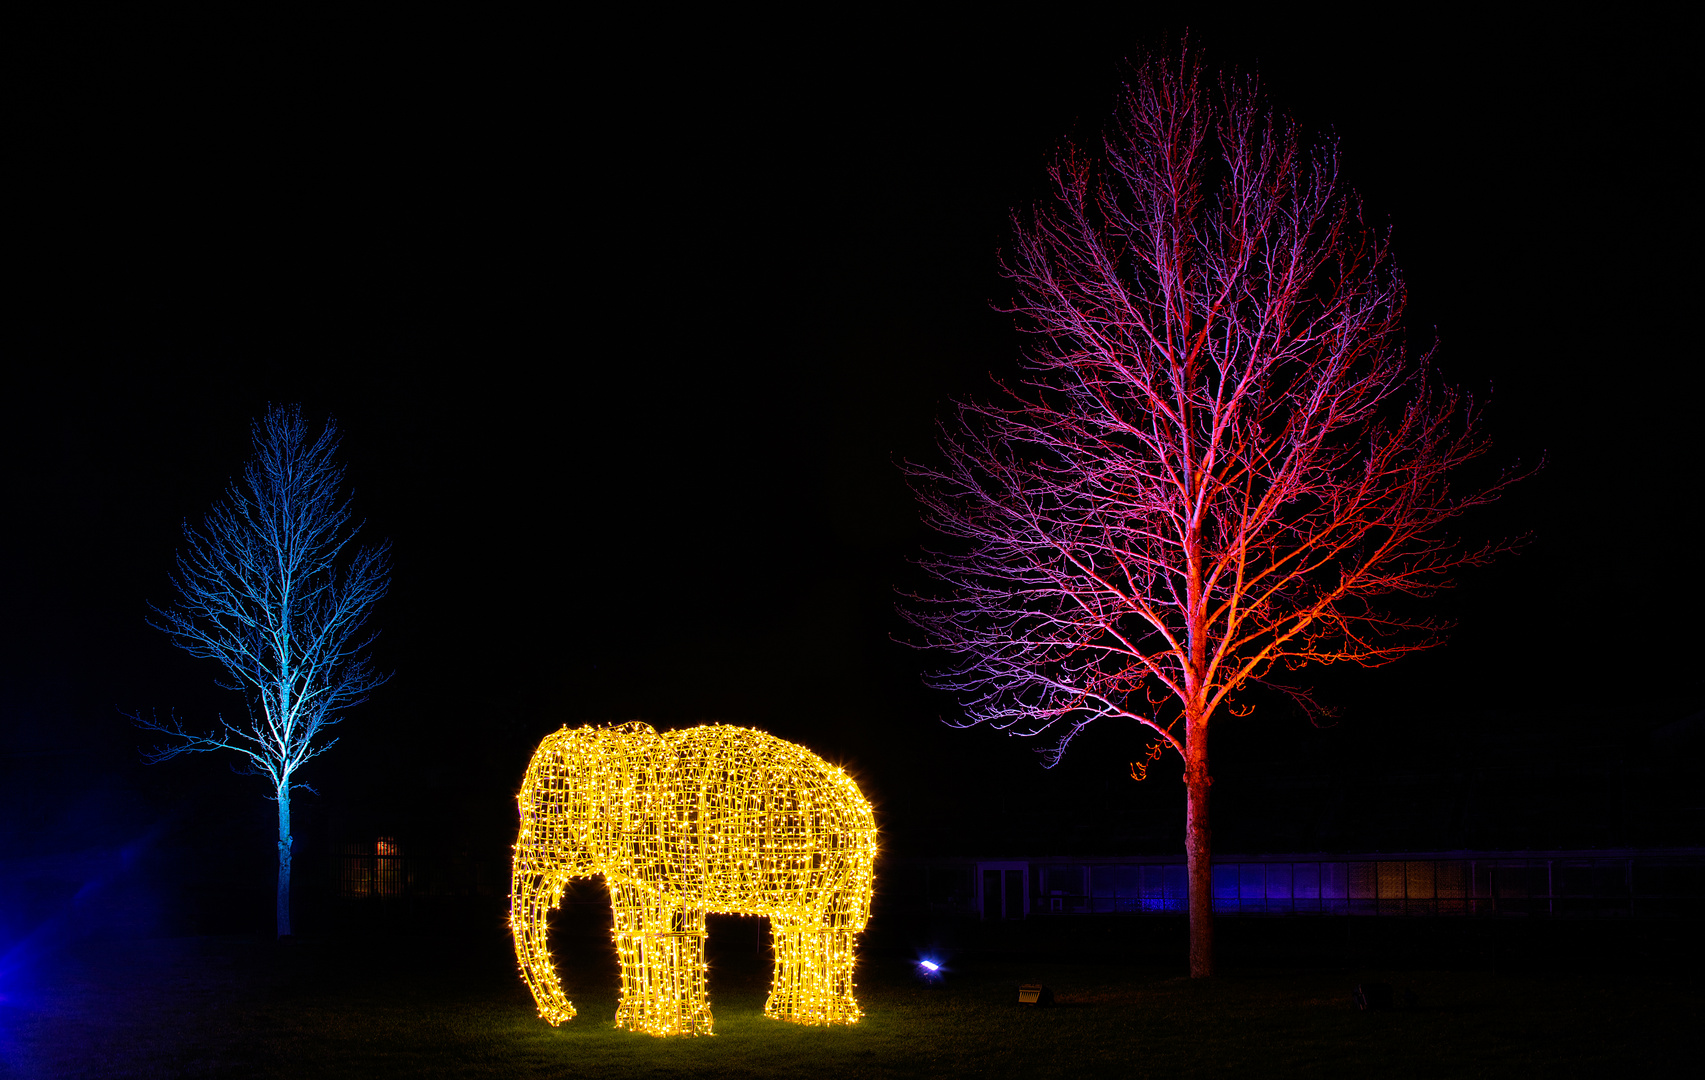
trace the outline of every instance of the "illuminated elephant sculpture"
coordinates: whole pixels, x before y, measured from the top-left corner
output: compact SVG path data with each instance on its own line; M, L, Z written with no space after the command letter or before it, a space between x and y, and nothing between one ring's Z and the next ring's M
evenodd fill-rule
M544 739L532 758L519 796L520 830L512 867L511 926L521 970L543 1018L554 1026L576 1015L550 960L546 938L548 911L560 904L568 880L603 874L611 895L622 984L616 1026L659 1034L709 1035L713 1022L706 997L705 922L707 912L764 916L770 919L775 967L765 1015L805 1024L854 1023L861 1015L853 994L854 938L866 925L872 894L876 831L872 809L851 777L805 748L752 729L712 724L660 734L641 722L609 727L564 728Z

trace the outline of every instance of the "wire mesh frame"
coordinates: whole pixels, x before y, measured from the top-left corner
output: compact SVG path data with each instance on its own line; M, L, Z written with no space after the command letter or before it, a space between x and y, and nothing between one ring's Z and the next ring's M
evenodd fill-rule
M609 728L564 729L544 739L530 763L519 799L521 821L512 874L511 921L520 968L544 1019L555 1025L576 1015L551 962L545 931L547 911L560 903L568 880L602 874L610 888L623 983L617 1026L659 1034L708 1035L714 1027L705 993L704 918L707 913L759 915L771 919L775 972L765 1015L807 1024L856 1022L861 1014L853 994L854 940L867 921L872 893L876 835L872 809L849 775L804 748L752 729L713 724L661 734L634 722Z

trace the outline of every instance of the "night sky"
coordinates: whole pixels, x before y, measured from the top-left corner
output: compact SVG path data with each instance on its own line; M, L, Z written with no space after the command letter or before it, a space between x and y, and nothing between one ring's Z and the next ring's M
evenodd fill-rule
M1395 234L1417 347L1438 335L1443 376L1489 401L1495 467L1547 459L1543 471L1467 526L1471 538L1533 533L1525 552L1463 577L1435 609L1461 620L1450 646L1377 672L1317 673L1343 717L1324 732L1277 704L1216 733L1222 846L1331 841L1259 825L1288 811L1238 797L1227 775L1385 777L1442 759L1580 763L1650 756L1652 731L1700 711L1701 362L1691 335L1698 233L1682 34L1661 24L1506 21L1316 23L994 16L966 10L956 19L848 17L782 27L718 21L349 27L92 22L44 27L14 43L0 426L0 754L13 789L0 839L16 851L158 824L185 842L195 827L253 841L258 875L272 854L262 788L209 757L143 767L122 709L174 709L196 722L243 706L145 623L148 602L165 603L180 521L200 518L248 453L248 424L270 400L337 418L366 537L392 540L396 563L377 656L396 676L339 729L342 744L308 769L299 828L327 843L380 830L461 833L501 851L528 751L560 724L643 719L662 727L713 719L760 726L848 764L877 803L892 851L1172 847L1184 800L1170 773L1135 793L1125 765L1145 741L1135 730L1096 730L1050 775L1020 739L942 726L956 706L920 684L930 658L896 643L895 589L917 583L907 559L926 540L896 461L932 454L932 426L953 396L982 395L1018 352L995 265L1009 210L1039 196L1046 160L1067 136L1092 145L1113 100L1121 57L1189 30L1211 66L1258 69L1273 102L1341 141L1344 176ZM1462 842L1633 843L1601 820L1556 835L1469 831ZM1391 843L1443 846L1455 837L1407 826ZM1571 798L1562 782L1532 789L1556 804Z

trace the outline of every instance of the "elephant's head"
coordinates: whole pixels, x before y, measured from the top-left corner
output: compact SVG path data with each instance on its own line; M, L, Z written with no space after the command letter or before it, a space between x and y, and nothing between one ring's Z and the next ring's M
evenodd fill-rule
M610 872L613 862L632 855L616 836L633 825L633 790L645 786L663 758L664 741L649 725L633 722L605 728L564 728L545 739L534 755L518 797L520 824L512 877L511 922L521 967L547 1019L556 1024L575 1015L550 962L546 939L547 912L560 904L568 880Z
M549 873L564 880L606 872L612 857L619 857L617 833L632 826L632 792L650 780L665 752L664 740L647 723L631 722L609 727L563 728L544 740L532 760L518 800L521 820L517 854L531 854L537 872Z

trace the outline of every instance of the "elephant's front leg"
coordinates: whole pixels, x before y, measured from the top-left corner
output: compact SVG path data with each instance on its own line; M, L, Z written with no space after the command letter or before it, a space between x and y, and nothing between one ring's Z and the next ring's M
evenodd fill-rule
M862 1014L854 997L855 931L812 925L800 926L772 925L775 963L772 991L764 1010L767 1017L805 1024L856 1024Z
M648 898L632 886L616 886L611 889L615 928L614 934L622 975L622 991L616 1018L616 1027L659 1035L699 1035L712 1033L712 1017L706 996L705 913L682 904Z

